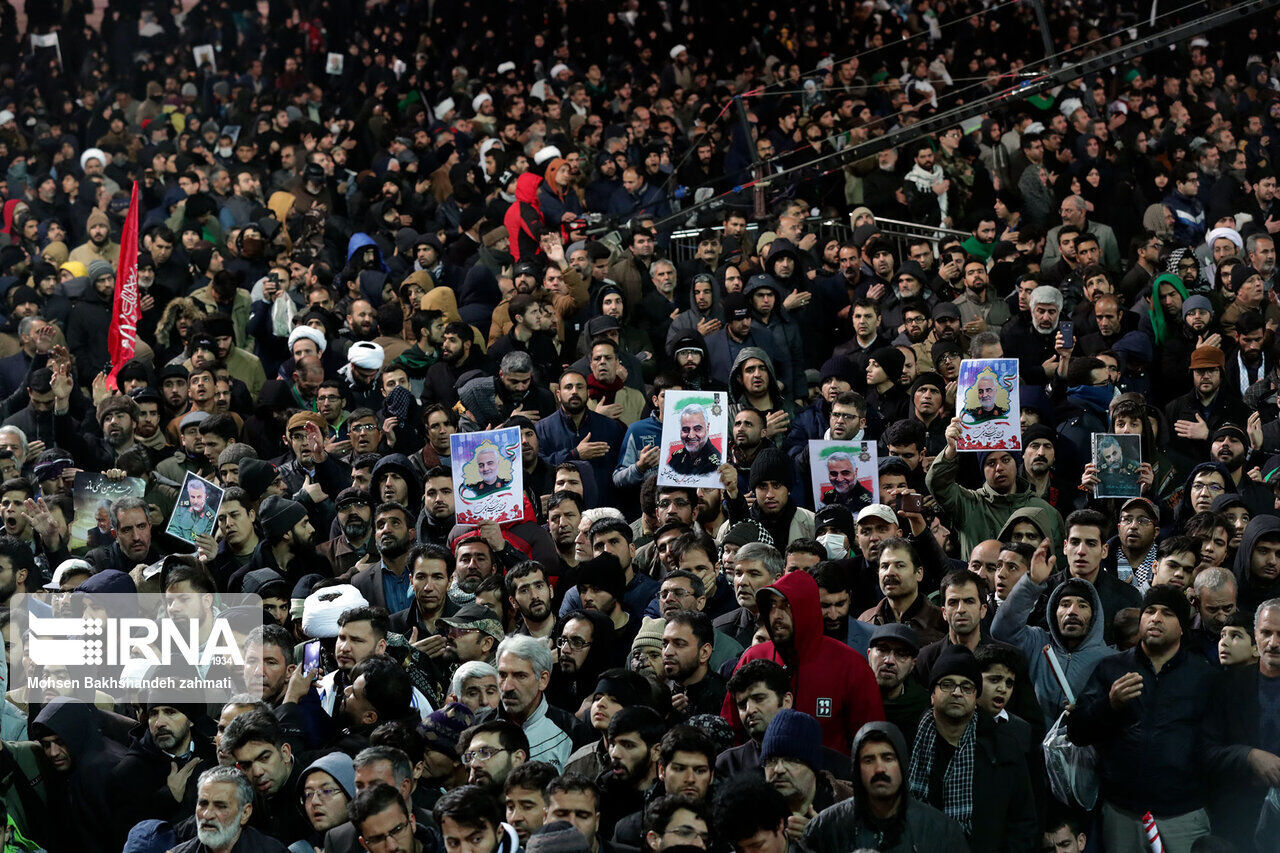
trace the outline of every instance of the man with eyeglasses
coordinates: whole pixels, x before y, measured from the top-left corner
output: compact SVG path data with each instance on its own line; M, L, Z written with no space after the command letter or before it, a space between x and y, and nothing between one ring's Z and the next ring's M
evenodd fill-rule
M421 822L416 814L412 814L395 788L383 782L377 782L359 793L349 807L352 825L364 850L374 853L389 851L408 853L426 853L437 849L439 844L429 823Z
M1230 383L1224 383L1226 361L1222 350L1218 346L1197 346L1191 354L1189 365L1193 389L1173 400L1164 408L1167 421L1172 425L1174 434L1171 438L1170 449L1182 454L1189 459L1208 459L1211 433L1226 423L1245 424L1250 417L1238 394L1233 392Z
M1103 571L1114 574L1123 582L1131 584L1141 593L1149 587L1154 573L1157 547L1156 538L1158 532L1160 515L1155 503L1150 498L1136 497L1127 500L1121 505L1117 535L1107 542L1108 554L1102 565Z
M478 785L496 800L500 796L509 773L516 767L528 761L530 746L525 732L519 724L505 720L491 719L473 726L459 735L457 747L463 765L468 768L468 785Z
M1152 280L1161 272L1159 261L1164 245L1163 239L1152 231L1144 231L1136 253L1136 261L1120 281L1119 294L1128 301L1143 292L1149 292Z
M314 846L324 848L325 836L328 831L346 823L348 818L348 805L356 795L356 781L355 768L351 757L341 752L335 751L322 756L303 771L297 791L298 800L313 831L304 839Z
M983 677L973 653L963 645L950 645L939 656L932 669L929 687L931 711L921 719L910 760L909 785L911 796L934 807L959 823L974 850L1033 850L1040 835L1024 752L1013 734L985 714L976 714Z

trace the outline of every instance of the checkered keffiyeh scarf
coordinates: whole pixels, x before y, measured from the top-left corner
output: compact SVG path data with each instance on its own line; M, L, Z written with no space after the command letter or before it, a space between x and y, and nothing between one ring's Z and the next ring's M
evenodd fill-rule
M976 713L964 732L944 775L945 806L942 810L947 816L959 823L967 835L971 832L971 819L974 792L973 787L977 717ZM932 772L937 734L932 714L926 713L922 718L916 737L911 760L909 780L911 795L922 802L928 802L929 784Z

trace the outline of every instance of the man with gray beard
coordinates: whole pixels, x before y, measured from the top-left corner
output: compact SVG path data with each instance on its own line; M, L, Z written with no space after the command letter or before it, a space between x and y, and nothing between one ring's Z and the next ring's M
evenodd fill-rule
M253 812L253 790L247 778L236 767L220 766L205 771L199 778L195 813L197 834L195 838L174 848L173 853L230 853L233 849L240 853L284 853L285 847L278 841L247 825Z

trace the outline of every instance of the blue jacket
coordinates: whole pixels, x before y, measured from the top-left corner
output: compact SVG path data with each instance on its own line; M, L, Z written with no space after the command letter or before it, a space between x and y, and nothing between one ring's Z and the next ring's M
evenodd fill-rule
M579 460L577 445L590 433L592 441L607 441L611 449L600 457L586 461L590 464L600 499L606 502L613 496L613 473L616 467L624 429L621 422L586 409L580 427L576 429L561 409L550 416L539 421L535 428L539 443L539 455L550 465Z
M1027 625L1027 619L1048 584L1035 584L1028 573L1017 582L1006 601L998 610L992 625L991 637L1018 647L1029 662L1030 675L1043 711L1046 729L1050 728L1065 707L1066 698L1042 650L1047 643L1051 646L1073 692L1078 700L1100 660L1115 655L1115 650L1104 642L1104 612L1098 592L1091 585L1093 616L1086 639L1073 651L1068 651L1060 639L1055 611L1065 585L1057 586L1049 596L1045 612L1048 629Z
M1195 197L1188 198L1175 191L1165 197L1162 203L1172 211L1174 220L1173 229L1174 240L1183 245L1194 247L1204 240L1206 232L1204 205Z
M622 447L617 466L613 473L613 484L619 488L627 488L638 487L642 482L646 473L638 468L637 461L640 454L646 445L660 446L661 442L662 423L654 414L635 422L628 427L622 442Z
M645 213L660 218L670 215L671 210L666 196L656 185L646 182L637 193L631 193L623 186L618 187L610 199L608 214L622 221Z

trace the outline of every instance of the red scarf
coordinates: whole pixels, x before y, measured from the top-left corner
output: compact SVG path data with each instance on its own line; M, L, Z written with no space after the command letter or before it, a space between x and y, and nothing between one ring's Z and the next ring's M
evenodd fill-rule
M624 380L618 376L612 383L606 384L597 380L593 374L589 374L587 378L589 393L589 399L599 401L606 405L612 404L615 400L616 394L624 386Z

